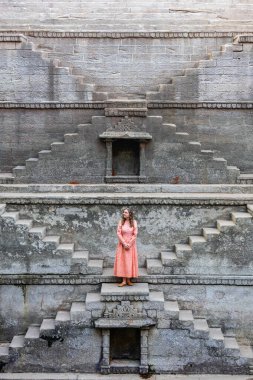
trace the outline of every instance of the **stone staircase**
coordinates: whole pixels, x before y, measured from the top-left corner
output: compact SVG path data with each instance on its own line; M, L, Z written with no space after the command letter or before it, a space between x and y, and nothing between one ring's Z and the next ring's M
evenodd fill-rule
M247 174L241 173L238 178L237 182L240 184L253 184L253 174Z
M52 356L50 348L56 341L63 345L69 334L73 334L72 326L79 328L108 328L108 324L113 328L151 326L155 324L158 330L169 329L173 331L180 331L192 341L201 339L203 350L202 355L207 355L211 352L210 360L215 362L215 356L222 355L223 361L227 366L236 364L237 368L241 369L244 373L249 371L249 366L252 365L253 353L251 347L244 345L240 346L233 334L224 334L219 327L209 326L207 319L193 315L193 311L182 309L176 300L166 300L162 291L151 291L147 283L139 283L131 287L118 288L116 284L103 283L100 292L88 292L84 301L72 302L70 310L59 310L54 318L45 318L40 325L30 325L25 334L15 335L10 343L4 341L0 345L0 362L2 367L6 367L8 372L26 371L26 354L30 362L32 357L34 369L39 365L40 349ZM48 371L49 364L45 363L44 371ZM56 369L62 364L55 362ZM194 344L191 349L194 355ZM111 368L112 372L118 371Z
M243 52L243 45L240 41L240 36L235 38L233 44L226 44L221 46L219 51L215 51L211 52L207 55L205 59L200 60L194 64L194 67L189 67L185 69L178 72L178 74L167 79L166 83L160 84L156 91L146 91L146 98L148 102L157 101L189 101L193 102L195 101L199 101L198 81L196 81L196 77L202 74L208 73L210 70L214 70L218 64L217 60L224 57L226 58L227 53L239 52Z
M107 92L98 92L94 83L87 83L84 76L75 74L74 68L63 65L60 59L50 59L50 52L37 48L35 43L29 41L27 37L21 34L16 35L10 32L10 35L6 34L0 35L0 39L15 43L15 48L26 51L25 56L28 56L32 63L32 58L41 60L49 66L47 67L55 88L53 92L54 94L53 102L69 102L67 101L77 102L103 101L107 99ZM43 71L34 71L34 76L38 75L39 80L43 81L43 77L40 76ZM29 53L34 55L31 57ZM55 96L59 96L56 99ZM47 101L49 100L47 96ZM38 67L39 63L37 63Z
M14 235L17 234L21 242L16 249L18 254L11 258L8 258L11 253L2 258L2 263L0 271L3 274L16 273L55 273L90 274L102 274L103 266L103 260L93 260L89 259L89 252L86 250L76 250L74 243L61 243L61 235L51 235L46 226L37 225L32 219L24 218L16 211L6 211L6 204L0 204L0 223L3 231L8 231L14 242ZM6 247L11 251L12 247Z
M247 212L232 212L230 220L216 220L216 227L212 228L202 228L202 234L198 236L189 236L187 244L175 244L174 250L162 251L160 255L160 259L146 259L147 272L149 275L164 274L182 274L186 273L186 265L193 252L196 252L207 255L207 244L211 242L212 243L214 254L216 251L216 246L215 242L221 234L231 232L236 226L240 226L246 230L248 226L252 226L253 205L249 204L247 207Z
M214 151L201 149L201 143L197 141L191 141L188 133L180 132L176 132L176 124L163 123L161 117L158 121L163 129L166 130L166 138L173 147L172 151L175 156L173 158L175 162L174 166L171 164L176 172L180 173L182 171L182 178L190 176L189 183L198 183L202 177L209 183L236 183L238 177L240 172L238 168L234 166L229 166L224 158L216 157ZM64 141L52 142L51 149L43 150L38 153L38 157L26 159L26 166L16 166L13 170L13 174L9 173L0 173L0 183L27 183L31 182L38 183L39 180L50 184L49 173L54 172L49 168L56 159L61 161L68 152L71 152L71 157L74 167L77 167L74 159L79 160L80 156L83 152L83 141L86 133L90 129L95 128L94 124L98 117L92 117L92 123L80 124L77 128L78 132L64 134ZM116 111L122 117L128 117L131 112L139 112L142 117L145 117L146 113L145 103L136 101L136 103L127 101L121 101L114 103L113 101L105 111L115 115ZM176 162L180 159L186 162L185 165L189 165L189 162L196 156L202 163L189 170L183 171L177 168ZM63 182L69 182L72 174L70 169L68 172L69 180L63 178ZM57 182L57 172L55 172L52 178L53 182ZM76 176L77 181L82 182L82 177ZM183 157L188 152L192 157ZM63 174L58 171L62 178ZM171 177L175 177L172 172Z
M200 156L205 162L205 168L213 168L213 170L221 171L225 173L224 183L234 183L240 174L240 170L235 166L230 166L227 164L227 160L221 157L217 157L214 151L205 149L202 149L200 141L191 141L189 133L183 132L176 132L176 125L168 123L163 123L163 125L166 129L166 135L169 141L176 144L181 143L183 148L183 152L191 151Z

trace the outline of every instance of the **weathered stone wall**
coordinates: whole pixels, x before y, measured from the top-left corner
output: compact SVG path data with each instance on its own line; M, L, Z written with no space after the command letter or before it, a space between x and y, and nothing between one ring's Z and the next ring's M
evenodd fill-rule
M160 285L149 285L151 289L164 292L166 300L177 300L181 309L185 309L192 310L194 316L202 317L207 319L209 325L215 327L221 327L223 332L229 332L233 331L242 342L253 339L252 330L252 289L250 286L198 285ZM24 333L29 325L33 323L40 324L44 318L54 318L58 310L69 310L70 306L73 301L79 301L84 302L86 294L91 291L94 292L100 287L95 285L63 285L51 286L30 285L18 286L9 285L0 287L1 313L0 319L1 321L1 339L5 340L10 339L17 333ZM163 356L163 352L160 351L159 355ZM158 340L154 340L157 345Z
M70 75L69 68L59 67L53 61L43 57L41 52L34 51L30 45L25 42L20 43L6 42L0 42L1 58L0 74L2 79L2 83L0 93L0 100L14 102L29 102L62 101L77 101L92 100L91 90L85 84L78 81L78 77Z
M63 109L37 110L31 109L7 109L0 112L1 135L0 140L0 171L5 172L11 171L14 166L24 164L25 160L31 157L37 157L39 151L50 148L50 144L56 141L62 141L64 133L73 133L77 131L78 124L90 122L91 118L94 114L102 114L103 110L99 110Z
M108 2L104 0L100 0L94 3L87 0L83 1L75 0L70 3L65 0L54 2L40 0L35 2L27 0L15 5L6 0L1 2L4 10L2 16L2 27L9 28L14 25L18 28L25 28L29 27L38 28L60 30L104 30L166 30L170 29L183 31L188 30L234 30L242 27L246 30L252 26L252 16L251 18L252 6L250 0L238 0L201 2L197 0L174 0L169 2L165 0L157 2L155 1L131 0L127 2L121 0Z
M222 44L232 42L232 37L214 38L118 38L37 38L30 38L34 43L38 50L46 50L51 59L59 58L64 66L72 66L76 74L83 75L88 83L95 83L100 91L108 91L110 97L125 96L132 94L136 97L143 97L146 91L153 88L161 83L165 83L175 74L182 74L181 70L192 67L198 60L208 58L208 52L219 51Z
M176 123L179 131L189 133L192 139L200 141L204 149L211 149L217 152L218 155L227 159L230 165L235 165L239 167L241 171L252 172L253 152L253 141L252 137L253 125L253 114L252 110L231 109L227 110L209 108L209 109L172 109L152 110L152 114L163 115L164 119L169 123Z
M117 242L116 227L120 216L121 208L115 205L108 206L104 205L76 206L48 206L44 205L15 207L10 205L7 210L20 210L22 215L33 219L36 224L46 226L51 235L61 235L61 242L66 243L75 242L76 248L88 250L91 258L103 258L106 266L112 266ZM226 206L222 207L185 206L139 205L134 207L139 226L138 245L140 266L144 266L146 258L158 258L161 251L171 248L177 243L187 243L187 235L200 235L202 227L214 227L217 219L229 219L230 212L244 210L243 206L230 207ZM16 243L14 237L19 238L23 237L18 249L23 251L29 261L33 261L31 254L33 249L25 233L19 232L20 228L11 225L7 235L8 227L4 220L1 227L6 229L6 233L1 235L2 259L5 264L12 263L17 260L17 265L25 266L25 261L19 259L17 255L11 257ZM43 253L46 262L51 256L50 251L45 251L38 245L37 254ZM250 259L251 252L249 246L248 253L248 259ZM10 272L6 272L15 274L15 269ZM47 267L43 273L47 273ZM8 238L13 235L12 239Z

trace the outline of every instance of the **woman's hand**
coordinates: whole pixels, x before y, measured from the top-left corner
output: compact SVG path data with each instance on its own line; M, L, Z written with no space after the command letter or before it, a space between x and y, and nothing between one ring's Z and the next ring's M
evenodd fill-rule
M123 245L126 250L128 250L130 247L131 246L127 243L124 243Z

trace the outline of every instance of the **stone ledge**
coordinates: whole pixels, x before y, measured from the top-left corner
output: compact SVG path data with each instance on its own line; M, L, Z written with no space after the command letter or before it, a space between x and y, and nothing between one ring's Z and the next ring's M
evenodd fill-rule
M115 319L101 318L95 321L95 327L98 328L136 328L149 327L153 326L157 323L156 322L149 318L143 318L139 319L135 318L131 319Z
M159 31L103 31L99 32L95 31L64 31L42 30L29 30L21 29L19 30L4 30L0 31L1 35L8 34L22 34L26 36L35 37L58 38L109 38L113 39L130 38L214 38L235 37L244 34L248 36L251 33L248 31L222 31L218 32L214 31L209 31L175 32L163 30Z
M16 193L37 193L37 195L42 193L56 193L59 195L62 193L85 193L104 193L102 194L111 193L164 193L194 193L209 194L213 193L217 194L221 193L226 194L253 194L253 184L177 184L161 184L157 183L135 184L108 184L103 183L99 184L0 184L0 193L9 193L7 194ZM15 198L18 195L14 195Z
M111 276L91 275L93 276L67 275L69 274L61 275L37 275L0 275L0 285L67 285L94 285L104 283L109 283L116 282L116 278ZM239 286L253 286L253 276L221 276L209 275L205 276L193 275L146 275L138 277L138 282L143 283L143 282L154 285L168 284L169 285L216 285Z
M249 203L253 202L253 194L242 194L200 193L147 193L77 193L79 194L71 193L18 193L0 193L0 202L8 204L49 204L60 205L64 204L93 205L97 204L112 205L122 205L131 204L140 205L144 204L157 205L246 205Z
M100 109L105 110L112 106L112 102L102 101L78 102L47 102L25 103L12 102L2 101L0 104L0 109ZM247 109L253 109L253 102L242 101L234 102L181 102L159 101L147 101L147 109L165 109L169 108L188 109ZM133 116L144 117L144 111L140 109L133 110L133 114L130 114L130 110L124 110L121 116ZM115 102L115 109L120 106ZM117 116L115 115L108 115L106 116Z

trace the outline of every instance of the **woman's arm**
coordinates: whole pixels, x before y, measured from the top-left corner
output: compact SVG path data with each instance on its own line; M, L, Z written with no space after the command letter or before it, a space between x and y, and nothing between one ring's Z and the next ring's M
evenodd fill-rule
M137 237L138 231L137 223L134 219L134 225L132 238L130 240L129 245L131 246L135 241Z
M119 239L119 240L123 245L124 247L126 243L125 242L122 235L122 225L121 220L118 224L117 231L117 235Z

